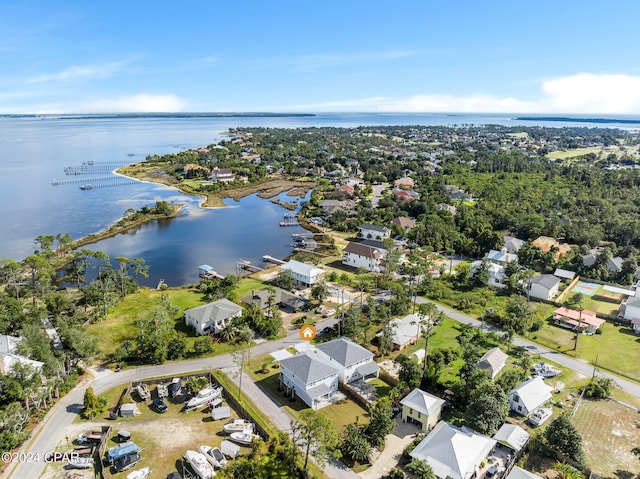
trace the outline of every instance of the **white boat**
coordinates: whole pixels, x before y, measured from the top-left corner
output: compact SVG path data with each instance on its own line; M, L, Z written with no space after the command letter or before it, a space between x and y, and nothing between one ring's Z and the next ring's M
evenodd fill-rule
M139 396L142 400L147 400L150 396L150 392L147 385L143 383L143 384L138 385L136 389Z
M249 445L256 439L261 437L252 433L252 430L246 430L241 432L234 432L230 434L230 439L235 442L242 445Z
M184 456L185 460L189 463L196 474L200 479L210 479L215 476L215 472L213 468L209 463L204 455L198 452L191 450L187 450Z
M157 392L158 398L163 399L168 397L169 395L167 386L163 383L159 383L157 386Z
M150 468L146 467L135 471L133 471L127 475L127 479L147 479L151 473L152 472Z
M84 469L92 467L94 464L94 460L90 457L73 456L68 458L68 463L69 467L79 469Z
M200 452L205 455L206 458L213 467L222 468L227 464L227 461L220 449L216 447L204 446L199 446Z
M539 426L545 423L551 416L554 411L550 408L539 408L534 411L534 413L529 417L528 421L533 427Z
M541 363L535 364L532 368L534 374L546 378L554 377L560 374L560 370L544 362L539 362Z
M233 419L223 426L223 428L226 433L241 432L249 430L249 431L253 431L254 427L254 424L244 419Z
M207 404L222 395L222 387L217 388L213 387L209 387L199 391L197 395L189 400L186 405L186 408L189 409L196 408L205 404Z

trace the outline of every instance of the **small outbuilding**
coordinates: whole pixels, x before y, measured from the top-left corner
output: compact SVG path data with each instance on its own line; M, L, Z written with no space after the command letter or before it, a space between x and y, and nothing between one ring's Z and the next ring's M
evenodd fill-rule
M137 409L135 403L126 403L121 405L119 413L121 417L133 417L136 415Z
M505 366L508 358L508 355L499 348L495 347L486 352L480 359L477 365L478 368L486 370L490 373L491 379L494 379L497 375Z

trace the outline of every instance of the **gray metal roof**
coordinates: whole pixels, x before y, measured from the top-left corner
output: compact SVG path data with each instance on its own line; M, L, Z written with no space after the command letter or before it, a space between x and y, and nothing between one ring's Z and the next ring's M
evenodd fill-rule
M363 376L367 376L378 372L380 368L376 362L372 361L357 367L356 371Z
M405 398L400 401L400 404L405 405L414 410L431 416L444 406L445 401L442 399L416 388L408 394Z
M306 352L283 360L279 363L282 369L286 369L294 376L298 378L306 384L309 384L326 378L339 372L337 369L319 360L312 357L313 352Z
M243 309L241 307L227 299L222 299L214 302L185 311L185 315L188 312L192 316L201 324L211 321L212 323L229 318Z
M503 367L509 356L499 348L495 347L486 352L480 359L478 363L478 367L482 369L488 369L493 372L497 371Z
M343 337L318 345L317 348L332 358L340 364L345 367L352 365L359 362L373 357L373 353L359 345L348 339Z
M529 433L517 425L506 423L505 422L493 437L497 441L519 452L527 443L530 437Z
M560 279L554 275L548 274L544 274L542 275L529 278L529 283L536 283L548 289L550 289L560 283Z
M375 225L371 224L361 224L358 229L364 229L368 230L381 232L385 233L389 231L389 228L382 226Z

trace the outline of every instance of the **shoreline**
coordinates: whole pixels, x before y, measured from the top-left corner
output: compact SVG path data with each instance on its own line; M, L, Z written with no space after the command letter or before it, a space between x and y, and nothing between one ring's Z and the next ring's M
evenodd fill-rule
M139 164L134 163L111 171L114 175L144 183L160 185L186 195L199 198L198 209L209 210L225 208L233 208L237 206L224 204L223 199L232 199L239 202L242 198L256 193L261 199L270 199L272 203L276 204L285 209L292 210L298 207L297 203L288 203L279 201L276 197L281 194L287 192L289 196L302 198L316 186L316 182L284 179L285 178L268 178L261 182L221 191L208 195L186 191L178 185L148 177L145 173L140 177L124 173L120 170ZM155 215L142 218L136 221L120 225L118 224L126 220L124 215L101 230L83 236L72 242L69 250L75 250L127 232L132 229L162 219L173 219L186 214L184 210L190 205L184 203L173 205L174 211L171 216ZM207 201L212 201L220 205L207 205Z
M160 219L168 219L170 220L184 215L183 209L186 207L186 204L180 204L176 205L172 205L175 210L171 216L156 215L152 215L124 225L119 226L118 224L122 221L126 221L125 217L121 216L118 220L100 231L86 235L72 242L70 250L74 250L90 244L94 244L98 242L118 235L126 232L132 229Z
M289 191L291 197L296 196L302 198L316 186L316 182L295 180L276 177L266 178L259 182L219 191L208 194L190 191L182 187L181 183L172 178L163 181L160 168L152 168L139 172L126 172L126 169L141 164L135 163L114 170L115 174L142 182L158 184L175 189L183 194L203 198L198 206L203 209L226 208L230 206L223 203L223 199L232 199L237 201L256 192L260 198L270 199Z

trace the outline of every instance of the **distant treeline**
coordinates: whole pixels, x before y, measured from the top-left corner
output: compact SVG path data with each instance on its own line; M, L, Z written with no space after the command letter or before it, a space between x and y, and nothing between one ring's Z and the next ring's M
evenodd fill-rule
M533 117L516 117L515 120L530 121L545 121L568 122L597 123L611 123L634 124L640 124L640 119L623 119L601 118L589 118L567 117L540 117L537 116Z

